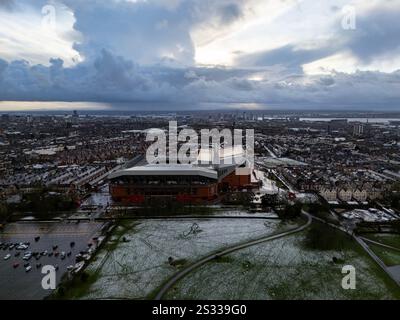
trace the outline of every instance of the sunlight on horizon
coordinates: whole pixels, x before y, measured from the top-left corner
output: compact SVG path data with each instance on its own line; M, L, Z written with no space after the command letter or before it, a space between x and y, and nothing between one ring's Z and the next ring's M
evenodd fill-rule
M67 110L106 110L111 109L111 105L107 103L93 102L68 102L38 101L0 101L0 112L37 111L45 111L50 110L54 111Z

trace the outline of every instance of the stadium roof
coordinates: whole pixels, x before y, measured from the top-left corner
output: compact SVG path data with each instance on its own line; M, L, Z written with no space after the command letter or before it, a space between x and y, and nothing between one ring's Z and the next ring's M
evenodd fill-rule
M212 149L201 149L197 159L197 163L189 164L152 164L148 163L144 155L137 156L126 164L123 169L110 174L108 178L113 179L123 176L196 176L201 176L216 180L220 179L220 181L238 168L246 163L245 153L242 147L237 146L235 147L218 150L216 157L219 158L217 163L213 163L215 156Z
M133 167L121 170L110 174L109 179L117 178L123 176L201 176L217 180L218 178L218 172L212 169L203 167L188 165L158 165L160 164L150 165Z

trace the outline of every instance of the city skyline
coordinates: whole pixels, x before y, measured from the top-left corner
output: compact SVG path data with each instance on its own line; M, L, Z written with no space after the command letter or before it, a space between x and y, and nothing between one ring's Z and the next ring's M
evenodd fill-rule
M257 300L263 311L275 300L400 300L400 0L0 0L0 300L130 300L150 315L187 317L191 315L251 315Z

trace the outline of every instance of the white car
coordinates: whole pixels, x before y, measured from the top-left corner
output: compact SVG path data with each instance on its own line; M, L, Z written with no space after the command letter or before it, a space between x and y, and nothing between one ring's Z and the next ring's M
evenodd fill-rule
M28 246L24 244L20 244L15 248L18 250L25 250L29 247Z
M25 268L26 273L27 272L30 272L32 268L33 267L29 266Z
M23 257L22 259L26 261L31 259L32 255L32 253L26 253Z
M4 260L6 260L10 259L11 255L9 254L7 254L4 258Z

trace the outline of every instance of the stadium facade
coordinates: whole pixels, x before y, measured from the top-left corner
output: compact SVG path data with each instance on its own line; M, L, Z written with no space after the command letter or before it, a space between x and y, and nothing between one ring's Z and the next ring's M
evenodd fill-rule
M197 164L151 164L146 162L145 158L141 156L134 159L122 169L109 175L110 192L114 201L118 203L131 204L143 204L157 202L174 202L190 204L200 204L217 202L224 193L250 190L259 186L247 159L243 155L243 150L239 152L225 149L216 165L211 159L211 153L200 151Z

